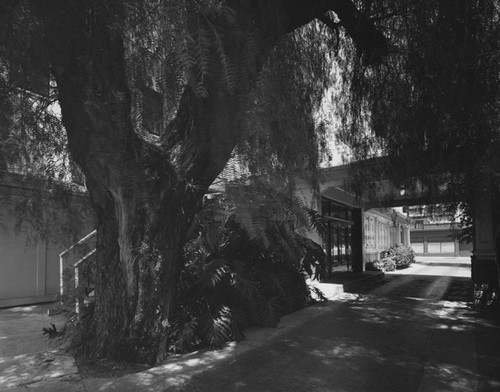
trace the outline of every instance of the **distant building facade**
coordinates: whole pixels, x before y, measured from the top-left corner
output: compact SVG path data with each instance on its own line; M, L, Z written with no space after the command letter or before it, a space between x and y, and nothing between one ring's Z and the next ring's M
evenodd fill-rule
M370 209L364 213L364 242L365 262L371 262L380 258L380 252L396 244L401 244L406 246L410 246L410 236L411 220L399 212L393 209Z
M472 250L472 243L459 240L458 235L461 230L458 225L443 215L434 215L426 214L419 208L408 208L408 214L413 220L413 224L411 227L410 235L411 245L417 256L437 256L460 257L470 257Z
M321 215L327 222L328 231L327 238L321 240L323 247L326 251L328 268L335 268L343 266L350 270L355 262L354 257L361 257L365 263L380 259L380 252L395 244L410 245L410 227L409 220L402 214L392 209L384 209L380 208L367 210L355 209L353 205L344 204L337 200L333 200L322 196L321 207ZM362 247L362 254L353 255L353 245L356 228L360 219L362 223L361 232L361 241L357 245Z

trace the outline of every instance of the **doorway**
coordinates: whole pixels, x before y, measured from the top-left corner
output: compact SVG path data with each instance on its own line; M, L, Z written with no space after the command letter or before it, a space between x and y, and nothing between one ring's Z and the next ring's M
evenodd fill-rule
M329 276L336 271L348 271L352 269L352 227L353 223L352 218L352 209L345 205L338 203L323 197L322 204L322 214L327 223L327 236L325 245L327 256L327 275Z

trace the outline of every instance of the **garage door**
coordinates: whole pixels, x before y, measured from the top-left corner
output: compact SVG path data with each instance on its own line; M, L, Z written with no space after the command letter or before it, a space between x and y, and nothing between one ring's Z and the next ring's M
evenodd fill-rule
M454 254L455 250L455 246L454 242L429 242L428 245L428 249L427 253L440 254Z

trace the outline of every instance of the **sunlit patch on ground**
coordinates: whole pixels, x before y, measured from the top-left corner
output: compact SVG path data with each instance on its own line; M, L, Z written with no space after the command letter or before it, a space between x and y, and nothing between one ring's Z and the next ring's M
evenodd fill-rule
M345 340L347 341L340 342L334 347L323 349L315 349L309 353L320 358L324 364L330 365L335 361L345 359L355 360L356 358L372 358L376 363L382 363L387 361L381 356L379 351L367 348L352 340Z
M78 372L73 358L57 351L49 351L43 353L19 355L12 358L0 358L1 363L0 370L0 390L14 387L18 385L26 385L37 381L74 374Z

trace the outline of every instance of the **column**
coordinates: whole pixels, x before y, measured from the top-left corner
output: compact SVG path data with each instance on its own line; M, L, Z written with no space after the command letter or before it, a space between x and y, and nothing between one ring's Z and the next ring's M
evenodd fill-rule
M362 208L355 208L352 212L352 216L353 224L351 229L352 241L351 248L352 246L352 268L354 272L363 272L365 269L365 264L364 255L365 247L364 224L364 213Z
M493 216L492 201L488 192L477 192L478 196L474 208L474 233L473 250L471 258L472 266L472 280L476 283L486 283L496 285L498 281L498 270L494 248L493 227Z

